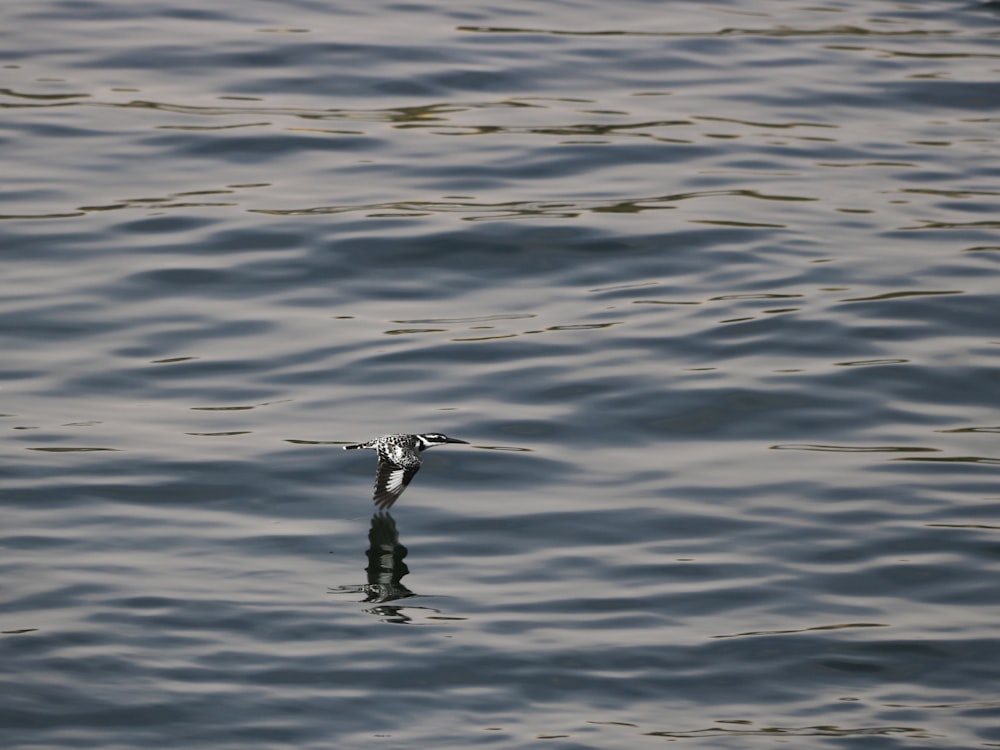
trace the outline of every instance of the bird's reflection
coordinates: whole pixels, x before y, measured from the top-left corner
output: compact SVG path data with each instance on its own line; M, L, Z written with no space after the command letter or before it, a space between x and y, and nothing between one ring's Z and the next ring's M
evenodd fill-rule
M365 595L363 601L377 605L365 611L393 622L409 622L410 618L403 613L403 607L388 603L417 595L400 582L410 572L404 560L408 552L407 548L400 543L395 520L388 512L379 512L372 515L367 553L368 564L366 568L367 583L363 585L350 585L340 586L330 590L340 593L360 593Z
M365 588L368 602L382 603L412 596L415 594L401 583L402 578L408 574L409 570L404 560L408 552L407 548L399 542L397 527L393 517L387 512L381 512L373 515L369 532L368 563L366 570L368 582Z

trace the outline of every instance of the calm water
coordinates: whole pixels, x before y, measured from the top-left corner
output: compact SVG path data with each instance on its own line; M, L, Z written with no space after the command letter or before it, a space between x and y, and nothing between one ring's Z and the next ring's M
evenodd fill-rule
M997 3L734 0L710 2L339 3L335 2L6 2L0 10L0 144L2 148L0 366L0 550L0 745L13 749L527 748L765 747L972 748L1000 746L1000 7ZM434 450L390 517L372 516L373 456L338 446L389 432L434 430L472 442Z

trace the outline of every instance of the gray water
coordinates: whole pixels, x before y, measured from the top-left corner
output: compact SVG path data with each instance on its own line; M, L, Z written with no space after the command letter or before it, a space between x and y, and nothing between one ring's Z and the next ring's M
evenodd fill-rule
M979 748L1000 746L1000 297L1000 12L996 3L735 0L712 2L339 3L335 2L6 2L0 10L0 144L3 156L0 301L0 566L0 746L25 749L643 748L674 742L691 747ZM390 516L372 515L373 454L339 447L390 432L442 431L472 443L434 449Z

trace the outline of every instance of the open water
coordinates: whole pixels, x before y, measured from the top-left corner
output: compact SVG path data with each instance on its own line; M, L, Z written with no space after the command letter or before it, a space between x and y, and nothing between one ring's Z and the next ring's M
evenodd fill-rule
M792 0L439 2L41 0L0 6L0 269L0 745L7 749L658 748L983 748L1000 743L1000 5L963 0ZM339 448L386 432L443 431L472 443L435 449L390 516L372 515L373 454Z

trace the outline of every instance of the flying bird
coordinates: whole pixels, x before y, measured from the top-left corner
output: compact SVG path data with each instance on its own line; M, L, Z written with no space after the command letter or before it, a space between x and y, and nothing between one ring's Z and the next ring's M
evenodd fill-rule
M416 474L422 463L421 454L424 450L438 445L451 444L467 444L469 442L449 437L440 433L427 433L423 434L394 434L379 437L363 443L343 446L345 450L366 449L375 450L378 458L373 501L380 510L386 510L391 507Z

